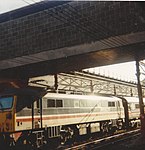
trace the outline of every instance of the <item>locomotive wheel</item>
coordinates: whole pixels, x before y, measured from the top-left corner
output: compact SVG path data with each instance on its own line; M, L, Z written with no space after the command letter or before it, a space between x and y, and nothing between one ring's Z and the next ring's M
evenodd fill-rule
M118 121L117 126L119 130L123 129L123 124L122 120L120 121Z
M73 130L69 127L63 127L62 131L60 132L61 144L65 144L67 142L71 139L72 139L74 134Z
M102 133L108 133L109 131L109 126L108 122L105 122L101 123L101 129Z

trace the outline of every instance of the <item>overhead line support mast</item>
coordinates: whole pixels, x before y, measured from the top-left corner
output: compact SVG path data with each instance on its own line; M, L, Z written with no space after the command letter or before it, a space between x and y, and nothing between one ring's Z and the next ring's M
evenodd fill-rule
M136 73L137 77L137 83L138 81L137 86L139 99L140 111L141 126L141 132L142 136L145 136L145 120L144 107L143 98L142 89L140 81L140 70L139 65L139 61L137 58L136 63L136 67L137 75Z

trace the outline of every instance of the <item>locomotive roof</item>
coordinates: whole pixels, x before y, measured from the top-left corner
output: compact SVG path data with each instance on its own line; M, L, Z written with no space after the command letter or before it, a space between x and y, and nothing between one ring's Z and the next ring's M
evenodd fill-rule
M122 100L114 96L107 96L93 95L84 95L70 94L62 94L58 93L60 94L56 93L48 93L44 96L44 98L48 98L52 99L50 98L56 99L54 98L69 99L74 99L78 100L76 99L83 100L102 100L115 101Z
M139 104L139 98L137 97L123 97L129 102L138 102ZM144 103L145 102L145 98L143 98Z
M127 101L128 102L139 102L139 101L138 97L124 97Z

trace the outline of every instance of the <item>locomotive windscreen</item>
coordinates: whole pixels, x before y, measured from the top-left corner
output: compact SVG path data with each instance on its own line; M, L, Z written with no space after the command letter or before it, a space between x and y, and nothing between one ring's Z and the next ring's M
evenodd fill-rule
M13 102L13 97L1 97L0 100L0 110L4 110L12 108Z

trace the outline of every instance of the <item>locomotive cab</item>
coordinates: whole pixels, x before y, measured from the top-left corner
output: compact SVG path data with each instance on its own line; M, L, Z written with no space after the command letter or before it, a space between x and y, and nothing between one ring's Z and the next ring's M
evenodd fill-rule
M30 107L33 105L34 101L39 100L40 96L40 88L39 91L35 89L25 88L26 89L15 89L1 93L0 100L0 133L7 132L7 133L12 132L10 133L17 131L16 127L17 121L16 123L17 113L19 112L26 107L32 108Z
M15 110L16 100L16 96L3 96L1 97L0 98L0 119L1 117L0 122L0 132L11 132L15 131Z
M0 93L0 145L2 145L4 147L10 146L14 146L16 142L24 143L24 141L28 141L26 142L34 146L34 142L30 140L31 138L29 137L33 136L37 137L37 134L41 133L43 131L37 131L33 130L34 116L34 108L32 107L34 102L41 99L41 95L45 91L39 88L21 88L19 89L10 89L4 92ZM29 129L25 127L25 124L21 126L25 128L18 128L19 123L18 118L19 118L18 113L21 113L22 110L27 107L31 108L31 112L30 116L31 124ZM40 117L41 123L42 125L42 113ZM41 142L35 142L35 146L36 145ZM31 132L34 131L35 133Z

